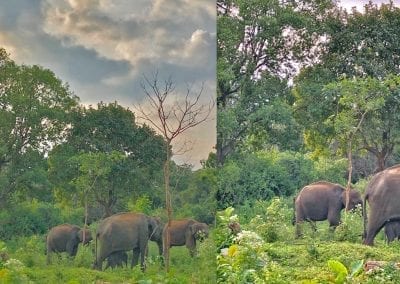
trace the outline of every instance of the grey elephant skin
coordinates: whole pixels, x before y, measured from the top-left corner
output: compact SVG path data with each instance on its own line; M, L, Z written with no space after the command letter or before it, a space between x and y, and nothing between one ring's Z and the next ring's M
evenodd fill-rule
M114 252L107 257L106 262L105 270L110 267L113 269L118 266L122 267L125 266L125 267L127 266L128 256L126 252L124 251L117 251L119 252Z
M384 231L386 238L387 242L389 243L395 240L395 239L399 240L400 238L400 221L394 221L385 224Z
M400 200L400 164L386 169L374 175L368 184L364 198L364 207L363 211L364 219L364 244L369 245L373 245L375 236L386 224L390 225L391 222L396 222L400 221L400 208L399 204ZM369 205L369 213L367 217L366 206L367 201Z
M192 219L181 219L179 220L172 220L168 229L168 223L164 226L163 235L163 239L164 247L168 246L167 238L167 234L169 231L169 238L170 236L169 245L169 249L173 246L186 246L189 250L191 256L194 256L196 251L196 240L202 241L203 239L208 237L209 232L209 228L207 224L196 221Z
M145 270L145 256L147 255L148 247L148 241L151 240L156 242L159 248L159 252L162 251L162 230L163 226L160 221L159 218L151 217L141 213L119 213L106 218L99 224L96 235L96 244L95 249L96 255L96 259L93 267L102 271L102 264L105 259L115 252L132 250L133 254L131 265L131 267L137 265L140 257L141 270Z
M306 186L301 190L295 199L294 203L295 211L295 215L294 222L296 226L296 231L295 236L299 237L302 235L300 225L305 221L311 222L315 231L315 221L321 221L328 220L331 229L334 230L339 225L340 221L341 210L345 208L346 198L346 189L340 185L324 181L319 181ZM362 204L361 194L357 190L351 189L349 195L349 204L348 209L351 210L355 208L358 204Z
M71 257L76 255L79 243L88 244L92 239L91 233L89 229L82 229L75 225L67 224L63 224L51 228L47 235L46 240L47 265L51 262L51 254L54 252L67 252ZM85 242L82 241L85 236Z

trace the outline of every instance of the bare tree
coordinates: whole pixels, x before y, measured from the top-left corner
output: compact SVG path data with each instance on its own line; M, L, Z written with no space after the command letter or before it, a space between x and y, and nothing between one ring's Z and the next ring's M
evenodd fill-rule
M173 102L175 91L175 85L170 76L160 86L158 75L156 71L151 78L144 75L141 86L147 98L149 105L149 109L145 108L141 105L134 105L138 113L138 117L146 121L162 134L166 143L166 159L164 165L164 179L166 206L167 215L168 219L167 228L169 228L171 223L173 210L171 202L170 177L170 163L171 159L174 154L181 154L188 150L185 145L177 151L172 150L174 140L187 130L193 128L209 119L215 103L212 99L207 105L200 102L204 87L203 83L199 91L193 92L192 87L188 86L184 95L180 100L177 96ZM169 230L167 230L166 241L164 245L165 266L167 271L169 271L169 247L170 239Z

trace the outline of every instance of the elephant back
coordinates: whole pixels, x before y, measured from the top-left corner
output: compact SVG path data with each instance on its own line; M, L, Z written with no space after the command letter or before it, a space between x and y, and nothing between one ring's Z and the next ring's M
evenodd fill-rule
M139 242L141 242L148 239L149 233L147 219L147 215L140 213L119 213L106 218L101 222L98 228L96 235L98 239L102 242L109 244L111 246L110 250L113 251L124 250L128 250L135 246L139 246Z

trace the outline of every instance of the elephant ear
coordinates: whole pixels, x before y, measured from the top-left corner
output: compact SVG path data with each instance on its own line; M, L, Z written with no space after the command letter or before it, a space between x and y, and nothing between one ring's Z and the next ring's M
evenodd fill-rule
M197 240L199 233L200 229L201 231L201 225L200 227L198 223L195 223L189 226L192 236L193 235Z
M205 239L208 235L208 231L203 223L195 223L190 226L190 230L192 231L192 235L197 239L201 241Z
M157 237L155 236L153 235L156 234L157 234L157 230L159 230L161 225L161 223L157 217L148 217L148 227L149 235L150 239L153 239Z

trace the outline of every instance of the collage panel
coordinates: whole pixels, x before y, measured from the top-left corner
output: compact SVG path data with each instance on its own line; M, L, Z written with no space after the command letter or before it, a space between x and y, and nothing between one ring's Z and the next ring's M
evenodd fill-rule
M135 0L19 0L0 2L0 283L400 283L400 146L400 0Z
M19 0L0 2L0 283L216 283L215 252L213 237L215 225L215 195L217 183L217 171L215 166L216 122L216 9L214 0L139 0L133 1L83 0Z
M263 1L217 0L217 154L218 174L217 206L217 230L215 237L217 252L217 283L400 283L399 265L400 177L399 135L400 85L400 34L396 24L400 21L400 1Z

